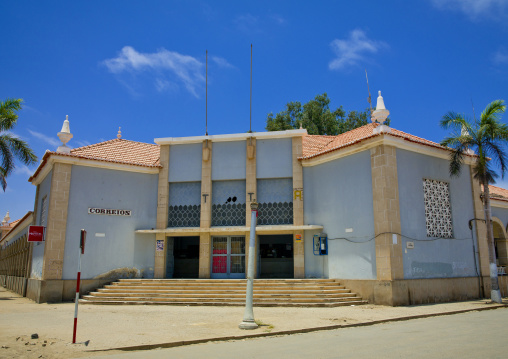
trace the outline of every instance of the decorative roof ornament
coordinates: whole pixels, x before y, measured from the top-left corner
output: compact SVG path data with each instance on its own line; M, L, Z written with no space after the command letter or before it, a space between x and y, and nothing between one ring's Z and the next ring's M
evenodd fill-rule
M378 96L377 100L376 109L372 113L371 121L374 123L379 123L380 125L375 128L374 131L375 134L380 133L390 133L390 128L386 125L384 123L390 113L385 106L383 97L381 95L381 91L378 91Z
M66 115L66 118L64 122L61 130L57 135L62 143L62 144L63 145L58 147L56 152L59 153L64 153L69 154L71 149L65 145L65 144L71 140L73 136L74 135L70 133L70 128L68 119L68 115Z
M461 128L461 136L470 136L470 135L466 127L463 125ZM475 155L475 153L471 148L467 147L464 152L469 155Z
M121 139L122 135L121 134L121 128L120 126L117 134L117 138L120 139Z
M7 212L4 218L3 217L2 225L7 225L9 223L10 219L9 211L7 211Z

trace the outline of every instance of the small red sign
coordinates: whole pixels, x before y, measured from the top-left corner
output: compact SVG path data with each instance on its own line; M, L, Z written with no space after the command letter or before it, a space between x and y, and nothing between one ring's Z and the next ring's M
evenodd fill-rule
M41 242L45 241L45 229L47 229L43 226L29 226L28 235L28 242Z

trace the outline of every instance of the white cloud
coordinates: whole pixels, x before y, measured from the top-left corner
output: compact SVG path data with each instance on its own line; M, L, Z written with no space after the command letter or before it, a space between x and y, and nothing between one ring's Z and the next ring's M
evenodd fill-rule
M84 140L75 140L77 141L73 141L77 147L82 147L91 145L92 144L88 141Z
M56 147L57 147L61 145L61 141L53 137L48 136L38 132L30 130L28 130L32 136L41 140L45 143L51 146Z
M269 17L274 21L274 22L280 25L285 25L287 21L286 19L279 15L274 14Z
M341 70L348 67L357 65L366 60L366 54L375 54L381 49L388 47L388 46L385 42L368 39L363 30L356 29L350 32L349 39L336 39L332 41L330 45L333 51L336 55L336 58L329 63L329 69L334 70Z
M494 54L493 59L494 64L499 65L508 64L508 51L505 49L507 48L501 48Z
M116 58L107 59L102 62L108 69L111 73L118 74L128 71L131 72L141 72L147 70L155 71L156 75L156 80L159 79L159 83L155 82L156 89L160 89L160 84L164 84L165 76L174 76L176 80L182 83L187 90L196 97L199 97L197 91L198 87L202 85L205 80L203 68L204 64L192 56L180 54L176 52L161 49L153 53L141 53L129 46L125 46Z
M220 67L229 68L233 68L235 67L231 64L225 59L221 57L213 56L212 55L211 60L215 63Z
M26 166L24 165L19 165L21 166L16 166L14 170L14 174L19 175L25 175L30 176L35 172L31 170Z
M508 0L431 0L435 7L442 10L447 10L460 11L473 20L477 19L481 16L486 15L490 17L493 16L498 17L503 14L506 14L506 10L508 9Z

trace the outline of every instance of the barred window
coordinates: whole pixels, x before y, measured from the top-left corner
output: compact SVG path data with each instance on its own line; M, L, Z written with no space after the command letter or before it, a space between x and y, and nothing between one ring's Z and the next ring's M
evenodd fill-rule
M427 236L428 237L453 238L453 231L451 215L451 210L449 190L449 184L442 181L427 179L423 179L424 198Z
M46 195L42 198L41 205L41 209L40 216L39 220L40 226L47 226L47 216L48 208L47 195Z

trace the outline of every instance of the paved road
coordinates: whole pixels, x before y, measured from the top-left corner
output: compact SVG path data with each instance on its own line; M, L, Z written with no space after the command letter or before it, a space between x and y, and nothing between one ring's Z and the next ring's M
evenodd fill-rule
M239 358L243 359L256 358L402 358L508 358L508 308L500 309L390 323L381 324L365 327L350 328L294 335L237 341L210 343L174 348L135 352L103 357L111 359L145 358L149 359L162 358Z

